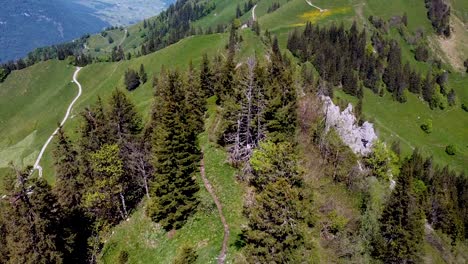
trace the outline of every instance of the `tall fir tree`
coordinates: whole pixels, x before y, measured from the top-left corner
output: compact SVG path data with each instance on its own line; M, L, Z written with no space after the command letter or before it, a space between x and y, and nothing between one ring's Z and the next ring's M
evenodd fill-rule
M246 245L246 255L248 263L300 263L298 253L303 245L304 239L299 227L299 222L301 217L298 204L299 196L298 190L290 186L285 178L280 178L275 182L271 182L266 185L263 191L255 195L253 204L245 210L249 222L247 227L243 234Z
M214 95L215 94L214 87L213 73L211 68L209 59L207 54L205 53L203 56L200 73L200 79L199 77L200 83L200 88L203 93L205 97L210 97Z
M80 172L79 165L78 154L69 138L65 134L61 126L57 135L57 143L53 153L55 161L56 181L54 192L56 196L62 212L61 230L63 230L64 244L64 253L63 258L64 262L85 263L87 259L87 240L90 235L90 228L91 222L89 218L85 216L84 211L81 206L83 186L79 179Z
M373 255L385 263L419 263L421 259L422 242L424 239L424 224L422 208L419 203L419 198L415 190L414 181L414 171L412 162L407 161L402 168L395 187L385 207L380 220L380 233L375 240Z
M204 131L204 114L206 110L206 98L202 89L196 73L191 62L190 62L188 74L188 78L185 87L185 99L187 118L190 128L195 137L200 133Z
M275 37L272 44L271 61L268 68L268 74L272 77L267 80L265 91L266 106L264 112L264 116L267 132L269 139L275 142L284 141L293 136L295 132L297 117L296 109L297 101L296 88L292 76L293 74L290 66L283 57L280 51L277 38Z
M8 194L10 201L3 215L5 217L7 237L6 238L9 255L9 263L60 263L64 260L61 246L63 242L61 238L60 221L59 209L57 199L53 193L51 187L42 179L29 178L30 167L22 171L17 171L16 183L11 185L12 189L8 190Z
M183 226L186 220L194 213L198 203L196 195L199 189L194 176L200 156L197 150L196 142L191 133L187 118L187 108L185 102L185 94L183 88L183 83L178 72L172 72L165 76L161 76L156 98L156 105L160 106L157 122L153 135L153 144L152 149L154 173L154 181L151 188L152 198L146 212L154 222L159 222L165 230L177 229Z

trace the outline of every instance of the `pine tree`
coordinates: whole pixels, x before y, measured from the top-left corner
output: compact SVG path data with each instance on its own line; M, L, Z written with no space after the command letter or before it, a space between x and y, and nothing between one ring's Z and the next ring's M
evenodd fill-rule
M275 36L272 47L271 61L268 70L268 74L272 77L268 79L265 90L266 105L264 113L266 128L269 139L275 142L284 141L290 138L294 135L297 121L296 106L297 102L295 86L293 81L291 69L286 64L280 52L277 40Z
M121 145L123 145L137 135L142 131L142 119L137 111L135 106L124 92L116 88L112 94L110 101L109 100L110 110L108 120L109 123L110 135L116 139L112 142L117 142Z
M253 205L246 209L246 214L249 221L248 226L244 233L245 249L248 263L298 263L297 255L299 250L303 244L303 237L299 228L300 214L298 207L299 194L297 188L292 188L284 178L278 178L277 182L271 182L266 185L264 190L255 196Z
M78 159L78 154L68 137L65 134L61 126L59 129L57 135L57 144L53 154L54 156L56 175L56 184L54 190L57 196L59 204L66 210L74 211L79 209L81 201L81 192L82 188L78 178L80 173Z
M195 195L199 188L193 176L198 167L197 164L200 158L196 143L191 133L187 118L187 108L185 104L185 95L183 89L183 84L178 72L173 72L161 77L157 92L156 101L156 105L160 105L158 116L156 121L157 125L153 133L153 144L152 149L153 155L154 181L151 189L152 195L152 199L147 209L147 213L153 221L159 222L165 230L177 229L181 227L189 217L193 214L198 203L198 201Z
M215 94L214 85L213 75L208 57L209 56L205 53L203 56L201 68L200 73L200 88L205 96L206 97L210 97L214 95Z
M107 143L116 143L111 141L115 137L111 137L108 119L107 118L103 103L99 96L96 105L90 108L86 108L81 114L84 120L80 129L80 139L78 143L79 147L80 180L83 185L83 190L94 185L93 172L91 166L90 154L100 149L101 146Z
M130 100L124 91L116 89L113 93L109 103L110 109L108 115L110 131L113 138L112 142L116 142L119 147L119 156L123 163L123 167L124 171L122 177L122 194L127 197L125 202L129 208L133 208L139 201L143 194L142 182L147 175L144 174L146 169L146 164L142 163L145 159L142 156L142 151L139 140L142 129L142 119L135 106ZM145 183L143 185L146 189Z
M6 224L6 233L7 249L9 252L9 263L61 263L63 254L60 247L62 244L59 227L60 219L57 200L50 187L43 179L28 179L30 168L21 171L17 171L17 182L12 190L8 190L9 192L10 201L3 213Z
M196 73L194 69L192 64L190 63L187 83L185 89L186 90L185 97L185 101L187 109L187 117L190 128L193 132L195 137L200 133L204 131L204 114L206 110L206 99L202 90L200 86L200 81L196 77Z
M422 83L422 92L423 98L427 103L428 101L429 105L431 108L432 109L435 107L433 98L435 93L435 87L434 81L431 74L429 72L426 77Z
M254 151L254 154L250 160L252 171L252 179L250 183L260 191L266 188L267 183L275 182L279 179L282 178L287 181L289 185L297 187L302 186L302 181L300 177L298 164L297 161L298 160L297 156L294 152L294 148L293 144L285 142L277 143L276 144L270 141L266 141L261 143L258 149Z
M132 91L139 87L141 83L140 77L137 72L131 69L128 69L125 73L124 80L126 89L130 91Z
M376 240L373 253L376 258L381 260L385 263L416 263L420 262L420 255L424 238L424 230L423 213L418 202L419 198L415 192L413 172L413 163L407 162L402 168L400 175L398 178L396 186L392 193L380 219L380 235Z
M57 136L57 144L54 153L56 176L56 182L54 192L57 198L62 214L61 228L64 239L63 245L64 249L64 254L63 256L64 262L85 263L87 251L87 240L90 235L90 221L85 215L81 205L83 185L79 180L80 171L79 166L78 154L68 137L60 126Z
M142 84L145 84L147 81L148 77L147 76L147 72L146 74L144 66L142 63L140 66L139 76Z

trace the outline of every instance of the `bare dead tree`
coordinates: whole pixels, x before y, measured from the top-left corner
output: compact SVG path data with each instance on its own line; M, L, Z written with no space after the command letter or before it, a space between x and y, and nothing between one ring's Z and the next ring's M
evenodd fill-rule
M255 70L257 65L255 58L249 58L246 63L247 69L239 83L239 87L238 96L240 99L238 103L240 107L237 116L235 133L226 134L227 142L232 143L230 150L230 162L236 165L240 165L249 160L254 150L258 145L259 141L264 138L265 134L261 118L264 107L263 87L259 86L256 79L257 78Z

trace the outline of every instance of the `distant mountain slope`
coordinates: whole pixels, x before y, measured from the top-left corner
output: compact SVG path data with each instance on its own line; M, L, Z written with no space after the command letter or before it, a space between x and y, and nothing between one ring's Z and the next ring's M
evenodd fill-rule
M32 0L16 1L0 0L1 9L0 10L0 62L16 59L23 57L29 52L38 47L69 41L87 33L95 33L110 25L120 25L133 23L149 16L154 16L173 0L163 0L153 1L149 0L127 1L103 0L105 1L85 0Z

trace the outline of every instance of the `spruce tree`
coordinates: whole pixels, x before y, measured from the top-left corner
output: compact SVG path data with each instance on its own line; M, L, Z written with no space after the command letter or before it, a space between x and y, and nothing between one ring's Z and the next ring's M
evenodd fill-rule
M78 159L78 154L68 137L65 134L62 127L59 127L57 135L57 144L53 153L54 155L56 178L56 182L54 190L57 196L59 204L66 210L74 211L79 210L81 201L81 193L82 187L78 178L80 173Z
M200 85L200 81L197 79L195 69L194 71L192 63L190 63L187 82L185 86L186 93L185 94L185 98L187 118L191 131L193 131L195 137L200 133L204 131L204 114L206 110L206 99Z
M8 196L11 198L3 213L6 224L6 235L7 248L9 255L9 263L61 263L63 254L60 247L62 244L59 227L60 219L58 204L57 200L50 186L42 179L29 179L30 167L22 171L17 171L17 176L16 183L12 189L8 191Z
M85 263L87 251L87 240L90 235L90 220L85 216L84 211L81 206L83 186L79 180L80 171L79 166L78 154L68 137L65 134L61 126L57 135L57 144L53 153L55 161L56 181L54 192L57 197L58 202L60 206L62 220L61 225L62 235L64 239L63 245L64 249L64 254L63 256L64 262Z
M145 84L147 82L148 78L148 77L143 64L141 64L140 67L139 76L142 84Z
M415 191L413 172L413 163L407 162L402 168L395 187L385 207L380 220L380 234L375 241L373 255L385 263L416 263L420 262L422 243L424 239L424 228L423 213L420 206L418 197Z
M272 47L271 61L268 68L268 72L271 77L267 81L265 90L266 108L265 106L264 116L267 132L269 139L275 142L284 141L293 136L295 132L297 117L296 108L297 102L295 86L293 80L291 68L287 65L280 52L277 40L275 36Z
M198 200L195 196L199 189L195 179L194 174L198 167L198 162L200 157L195 140L190 130L188 121L187 110L183 88L183 83L178 72L172 72L167 75L161 77L157 92L156 101L156 105L160 106L155 128L153 134L153 144L152 149L154 173L154 181L151 190L152 194L152 198L146 212L154 222L159 222L165 230L177 229L183 226L185 222L194 212L198 204Z
M200 76L199 81L200 79L200 88L203 93L206 97L210 97L214 95L215 93L214 88L214 84L213 75L208 57L209 56L205 53L203 56L201 68L200 72Z
M243 235L246 244L245 249L248 263L299 263L297 255L303 245L304 239L299 227L299 222L301 217L298 204L299 196L298 190L290 186L286 179L281 177L277 181L268 183L263 191L255 196L253 205L247 208L245 212L249 221L248 226Z
M116 88L112 94L109 104L110 106L110 111L108 117L109 127L110 131L110 135L116 139L112 142L117 142L121 145L123 145L137 135L142 131L142 119L137 111L135 106L124 92Z

